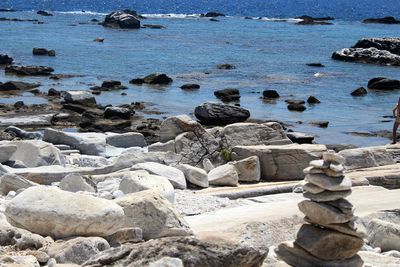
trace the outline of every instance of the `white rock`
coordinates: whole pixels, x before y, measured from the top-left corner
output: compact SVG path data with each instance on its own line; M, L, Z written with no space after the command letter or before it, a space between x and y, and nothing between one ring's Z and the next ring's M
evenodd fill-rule
M166 257L164 257L152 263L148 266L151 267L184 267L182 260L178 258Z
M149 162L145 163L140 163L135 165L131 167L131 170L145 170L152 174L162 176L166 178L170 181L174 188L179 189L186 189L186 181L183 172L176 168L157 163L153 162Z
M341 165L345 163L345 158L338 154L331 152L325 152L327 153L323 153L323 160L329 162L330 162L334 164Z
M175 152L175 140L171 140L165 143L158 142L153 144L148 147L148 151L151 152L167 152L172 151L170 152Z
M251 157L230 163L234 165L238 173L239 181L253 182L257 182L260 181L261 177L260 162L258 156L253 156Z
M14 198L7 204L5 213L9 222L13 225L44 236L51 236L56 238L60 238L72 236L106 236L112 234L120 228L124 219L124 213L121 207L110 201L81 194L73 193L61 190L53 187L37 186L26 189Z
M184 174L187 181L191 183L200 187L207 188L209 185L207 172L202 169L186 164L180 164L177 168L181 170Z
M203 167L206 172L209 173L211 170L215 168L211 161L207 158L205 158L202 162Z
M128 132L130 133L118 134L113 134L106 137L106 143L112 146L124 148L135 147L142 147L146 146L146 142L144 137L143 134L135 132Z
M12 267L40 267L40 265L36 258L37 257L35 257L31 255L20 256L14 255L16 256L0 256L0 266L5 267L7 266Z
M383 147L368 147L364 148L360 148L343 150L338 153L341 157L345 158L345 167L347 170L351 170L363 168L377 167L380 166L394 164L395 162L391 154Z
M71 192L85 191L90 192L96 192L96 190L93 183L90 183L80 175L78 174L70 174L61 180L59 185L60 189Z
M8 161L12 155L17 149L17 146L15 145L13 145L7 142L8 143L0 143L0 163L2 163Z
M11 191L17 191L20 189L22 189L37 185L37 184L30 181L24 178L14 174L4 174L4 175L0 177L0 194L5 195L6 195Z
M191 235L192 233L188 225L181 215L175 210L171 203L155 190L148 190L137 193L129 194L115 200L115 202L123 208L125 214L124 227L137 227L142 229L143 233L143 238L147 240L157 238L169 236L178 236Z
M214 169L209 172L208 175L209 184L211 185L230 186L238 186L238 182L239 178L236 169L233 165L229 164L225 164Z
M50 143L44 142L40 140L25 140L23 141L13 141L9 143L17 147L17 149L12 155L9 160L22 162L26 167L34 167L56 165L65 166L65 159L60 150Z
M199 131L204 131L203 127L197 122L186 115L179 115L177 116L169 117L162 122L160 129L160 138L161 142L166 142L170 140L174 140L179 134L196 130Z
M168 179L162 176L156 175L150 175L147 171L135 171L125 172L122 177L122 179L120 183L119 188L124 194L134 193L150 189L158 190L161 194L171 202L174 202L175 195L173 186Z

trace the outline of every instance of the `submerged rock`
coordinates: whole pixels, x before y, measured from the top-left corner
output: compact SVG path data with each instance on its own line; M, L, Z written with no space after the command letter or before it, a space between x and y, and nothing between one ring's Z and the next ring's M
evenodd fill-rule
M38 13L36 14L43 16L52 16L54 15L46 11L40 10L36 12Z
M380 18L370 18L363 20L363 23L372 23L389 24L400 24L400 20L398 20L394 17L390 16L386 17Z
M48 50L44 48L33 48L32 53L33 55L42 56L54 56L56 55L55 50Z
M148 84L161 85L166 85L173 82L173 79L169 77L165 74L161 73L153 73L143 78L144 82L144 83Z
M11 74L13 74L25 76L44 76L51 75L51 74L54 70L53 68L44 66L18 66L12 65L5 68L5 72Z
M353 96L363 96L367 94L368 93L367 90L363 87L361 87L355 90L350 94Z
M180 87L183 90L195 90L200 89L200 85L196 84L185 84Z
M236 101L240 100L240 93L238 89L230 88L226 88L228 89L219 90L215 91L214 94L217 98L222 100L223 102L227 102Z
M8 56L9 55L1 54L0 55L0 65L5 65L12 64L13 60L13 58Z
M275 90L264 90L263 93L263 97L266 98L278 98L280 97L279 93Z
M368 86L370 89L381 90L389 90L400 89L400 80L389 79L385 78L374 78L369 81Z
M17 81L10 81L0 84L0 91L23 91L39 87L41 85L39 84L29 83Z

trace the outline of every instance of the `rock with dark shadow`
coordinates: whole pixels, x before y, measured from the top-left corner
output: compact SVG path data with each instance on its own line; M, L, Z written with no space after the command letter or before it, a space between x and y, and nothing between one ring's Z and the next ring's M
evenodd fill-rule
M353 96L363 96L367 94L367 90L363 87L361 87L355 90L350 94Z
M139 29L141 26L139 18L136 12L132 11L125 10L123 11L115 11L107 15L104 20L102 24L105 27L117 28L126 29Z
M363 23L370 23L387 24L400 24L400 20L398 20L394 17L390 16L386 17L380 18L370 18L363 20Z
M36 14L43 16L52 16L54 15L46 11L40 10L36 12L38 13Z
M22 66L10 65L12 66L7 66L5 69L5 73L8 74L13 74L25 76L46 76L51 75L51 74L54 70L53 68L44 66Z
M9 55L4 54L0 54L0 65L7 65L12 64L13 60L13 58L8 56Z
M240 101L240 93L238 89L230 88L226 88L228 89L219 90L215 91L214 94L217 98L222 100L224 102Z
M183 90L187 90L187 91L200 89L200 85L198 84L185 84L180 87Z
M368 86L370 89L379 90L391 90L400 89L400 80L397 80L385 78L375 78L371 80L370 80L368 84Z
M207 125L225 125L239 122L243 122L247 120L250 116L250 112L248 110L235 106L228 105L224 104L210 103L205 103L195 108L195 116L202 124Z
M268 98L275 99L280 97L279 93L275 90L264 90L263 92L263 96L264 98Z

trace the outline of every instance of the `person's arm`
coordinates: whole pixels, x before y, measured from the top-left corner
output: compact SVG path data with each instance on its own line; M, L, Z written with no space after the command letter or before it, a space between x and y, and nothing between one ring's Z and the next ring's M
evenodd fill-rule
M396 105L393 110L393 117L396 117L398 108L398 105Z

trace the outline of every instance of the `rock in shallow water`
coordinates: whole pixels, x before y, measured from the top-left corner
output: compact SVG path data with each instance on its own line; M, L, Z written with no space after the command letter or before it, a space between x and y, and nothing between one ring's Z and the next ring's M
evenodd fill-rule
M238 122L242 122L246 120L250 117L250 112L247 110L239 107L228 105L213 103L205 103L195 108L195 115L198 120L202 123L206 125L225 125Z
M25 190L14 198L7 204L5 213L10 223L18 227L24 228L32 232L45 236L51 236L56 238L60 238L72 236L106 236L111 234L121 228L124 218L124 213L122 208L111 201L80 194L63 191L57 188L41 186L35 186Z
M139 29L140 27L140 22L138 19L136 12L128 11L128 13L126 9L126 11L115 11L111 13L106 16L103 23L101 24L105 27L108 27L126 29Z

